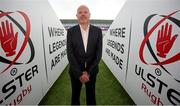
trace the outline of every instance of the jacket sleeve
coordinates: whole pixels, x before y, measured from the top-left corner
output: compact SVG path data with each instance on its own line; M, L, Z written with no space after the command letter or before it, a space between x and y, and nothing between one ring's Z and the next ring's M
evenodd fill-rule
M90 76L94 74L95 72L95 70L93 70L95 66L97 66L99 63L101 59L102 55L102 33L101 29L98 30L99 32L98 31L99 35L97 43L96 53L96 57L92 64L90 66L88 70L87 70Z
M74 53L72 43L72 37L71 30L68 30L67 33L67 57L70 65L72 69L73 70L71 70L75 78L79 78L82 74L82 71L81 73L80 68L77 62L77 60L75 56L74 57Z

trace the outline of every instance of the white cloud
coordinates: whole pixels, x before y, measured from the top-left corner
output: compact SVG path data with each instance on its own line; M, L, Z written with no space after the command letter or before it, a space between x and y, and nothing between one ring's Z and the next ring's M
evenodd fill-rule
M56 13L60 19L76 19L76 11L79 5L84 4L88 6L90 10L91 14L91 19L114 19L120 10L122 6L126 0L49 0L49 1Z

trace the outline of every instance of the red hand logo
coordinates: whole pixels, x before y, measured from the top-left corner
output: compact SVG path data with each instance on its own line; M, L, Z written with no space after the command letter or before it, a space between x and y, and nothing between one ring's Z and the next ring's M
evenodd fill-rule
M157 55L163 58L165 58L167 54L170 50L171 48L174 43L174 42L176 39L178 35L176 35L178 34L174 35L171 39L172 27L171 23L169 27L167 22L166 24L165 26L165 30L164 27L164 26L163 24L161 28L158 32L157 41L156 43Z
M6 29L5 26L4 22L1 22L2 26L2 29L0 26L0 40L2 48L6 54L6 56L11 56L15 54L16 52L15 50L17 46L17 42L18 32L16 32L15 36L14 33L12 23L10 23L10 27L9 28L9 24L7 20L6 21Z

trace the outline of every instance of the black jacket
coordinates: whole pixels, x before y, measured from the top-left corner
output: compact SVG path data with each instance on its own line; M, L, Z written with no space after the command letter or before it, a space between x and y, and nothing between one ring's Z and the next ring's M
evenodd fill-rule
M102 33L101 29L92 25L90 25L89 30L88 42L87 47L87 52L85 52L84 46L80 29L80 27L81 26L77 25L73 27L69 29L68 28L67 37L67 56L69 61L70 67L70 74L74 76L75 78L79 78L84 70L87 70L90 76L94 74L97 74L99 70L98 67L98 65L102 56ZM85 61L86 63L86 68L85 65Z

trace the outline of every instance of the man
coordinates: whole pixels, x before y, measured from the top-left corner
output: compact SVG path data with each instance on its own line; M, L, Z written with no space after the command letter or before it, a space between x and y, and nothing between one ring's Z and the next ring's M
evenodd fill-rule
M96 105L95 93L95 89L96 77L99 70L98 65L100 61L102 54L102 32L99 28L92 25L90 25L90 13L88 7L84 5L81 5L77 10L77 14L76 14L78 21L79 25L77 25L69 29L68 28L67 37L67 54L70 66L69 72L71 80L72 90L72 97L71 104L74 105L80 105L80 95L82 84L85 84L86 88L86 101L87 105Z

